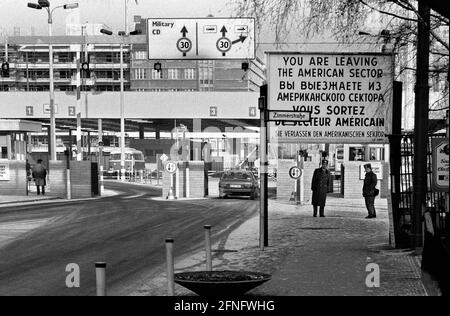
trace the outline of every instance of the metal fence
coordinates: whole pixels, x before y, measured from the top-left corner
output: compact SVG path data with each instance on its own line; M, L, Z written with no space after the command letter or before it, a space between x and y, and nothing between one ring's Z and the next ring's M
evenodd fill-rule
M398 207L394 207L394 222L396 233L396 237L397 247L402 248L407 248L410 244L410 237L412 225L413 198L414 148L414 135L410 134L408 135L403 135L401 139L401 157L400 180L400 189L398 203ZM427 155L427 190L426 194L427 210L431 214L435 235L439 238L448 239L448 220L445 210L445 192L440 192L432 191L431 187L432 177L432 153L431 140L434 138L445 138L446 134L434 134L429 136Z

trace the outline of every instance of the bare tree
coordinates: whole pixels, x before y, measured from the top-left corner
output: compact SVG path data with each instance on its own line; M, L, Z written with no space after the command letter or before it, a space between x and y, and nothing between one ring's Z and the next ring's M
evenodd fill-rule
M312 38L325 32L331 33L338 42L350 44L361 40L360 31L366 29L367 25L374 24L382 31L377 35L380 41L391 44L396 54L398 68L396 75L400 76L407 71L414 72L415 50L415 46L417 34L417 22L421 19L417 10L417 1L403 0L233 0L234 8L237 15L255 16L257 27L262 30L265 24L274 26L275 42L280 43L296 35L292 30L308 38ZM441 83L445 87L440 87L441 97L430 105L430 111L448 109L448 98L449 88L447 79L449 68L449 40L448 35L449 19L433 12L431 19L431 50L430 77L433 82ZM378 18L375 22L374 17Z

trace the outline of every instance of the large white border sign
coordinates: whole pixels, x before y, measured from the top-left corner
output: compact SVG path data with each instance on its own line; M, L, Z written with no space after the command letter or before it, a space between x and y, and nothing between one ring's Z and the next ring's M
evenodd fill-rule
M311 112L311 120L307 122L275 122L270 124L270 140L276 142L341 143L388 143L387 136L392 130L393 55L389 54L365 53L278 53L268 53L269 72L268 77L268 110L275 110L307 112Z

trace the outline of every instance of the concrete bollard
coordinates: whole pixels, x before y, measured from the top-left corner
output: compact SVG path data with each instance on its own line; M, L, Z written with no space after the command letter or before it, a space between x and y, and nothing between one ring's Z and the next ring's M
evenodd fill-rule
M100 167L100 181L99 179L100 185L100 195L102 195L104 191L104 168L102 164Z
M205 230L205 242L206 262L206 271L212 271L212 263L211 244L211 225L206 225L204 226Z
M106 287L106 263L104 262L97 262L96 264L95 262L96 272L96 290L97 296L107 296Z
M174 263L173 248L174 240L170 238L166 240L166 251L167 271L167 275L168 295L170 296L174 296Z

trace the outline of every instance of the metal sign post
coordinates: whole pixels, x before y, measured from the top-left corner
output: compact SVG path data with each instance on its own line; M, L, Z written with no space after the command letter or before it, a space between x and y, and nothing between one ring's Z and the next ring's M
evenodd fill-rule
M168 194L167 199L176 199L176 197L174 194L175 189L174 186L174 181L173 179L174 175L177 171L178 170L176 162L172 161L167 161L164 166L164 170L170 175L170 185ZM177 194L179 193L177 192L176 192Z

